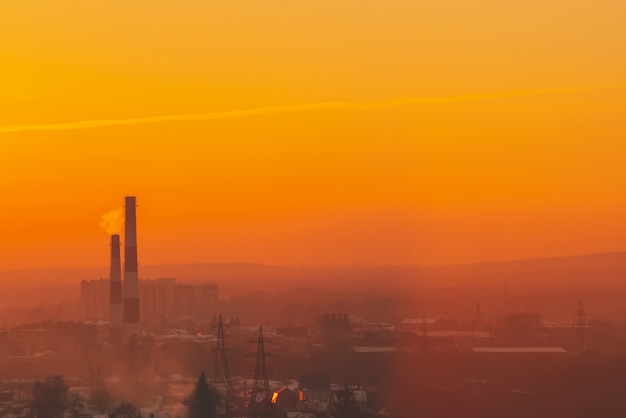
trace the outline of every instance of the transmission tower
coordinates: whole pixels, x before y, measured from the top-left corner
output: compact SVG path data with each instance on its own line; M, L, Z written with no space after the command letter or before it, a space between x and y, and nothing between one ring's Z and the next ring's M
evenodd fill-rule
M585 345L585 330L587 326L587 314L585 308L584 308L582 299L579 299L579 306L577 310L574 315L574 326L579 330L580 346L582 350Z
M266 358L262 328L260 325L257 343L256 365L255 370L254 381L249 404L248 418L268 418L271 413L271 397L266 364Z
M217 340L215 351L215 360L213 372L212 383L214 387L225 386L227 394L231 392L231 378L226 355L226 348L225 343L224 328L221 313L219 316Z

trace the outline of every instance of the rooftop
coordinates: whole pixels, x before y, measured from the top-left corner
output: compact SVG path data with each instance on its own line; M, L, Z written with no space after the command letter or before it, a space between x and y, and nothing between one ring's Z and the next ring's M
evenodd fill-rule
M566 350L561 347L475 347L470 350L476 353L566 353Z

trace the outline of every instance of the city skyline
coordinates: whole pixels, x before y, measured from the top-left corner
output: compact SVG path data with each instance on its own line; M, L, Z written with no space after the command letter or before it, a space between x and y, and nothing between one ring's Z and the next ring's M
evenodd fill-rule
M573 0L540 1L340 0L139 1L25 0L0 2L0 325L0 418L124 417L143 418L483 418L626 417L626 125L626 1Z

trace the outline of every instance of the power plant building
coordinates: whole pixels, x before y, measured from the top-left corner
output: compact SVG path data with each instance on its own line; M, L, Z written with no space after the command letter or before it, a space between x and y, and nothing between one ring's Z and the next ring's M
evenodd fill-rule
M134 335L139 336L143 325L147 329L163 329L173 320L188 317L199 319L209 318L216 313L219 294L218 286L213 283L185 284L178 283L172 278L149 280L139 280L138 271L136 211L136 197L126 196L125 203L124 270L122 279L121 243L119 234L111 235L110 269L108 280L82 280L81 288L80 317L85 320L104 320L109 322L109 342L122 345Z
M103 279L98 280L85 280L81 281L80 304L79 312L82 319L95 320L109 320L110 304L110 287L109 280Z
M164 278L151 280L143 279L138 281L140 305L140 323L150 329L162 329L172 320L188 316L200 319L210 319L217 311L217 305L219 297L219 288L217 284L207 282L195 284L177 283L174 278ZM81 285L81 300L80 305L81 319L88 320L110 320L110 285L109 280L102 279L98 280L82 280Z
M161 329L166 327L168 320L175 317L176 304L175 297L176 281L172 278L162 278L164 279L146 280L139 280L139 293L141 302L140 309L140 315L142 323L151 329Z

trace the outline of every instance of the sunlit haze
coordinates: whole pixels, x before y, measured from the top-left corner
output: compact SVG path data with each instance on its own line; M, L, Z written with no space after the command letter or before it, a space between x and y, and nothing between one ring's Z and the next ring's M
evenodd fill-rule
M108 263L108 237L101 226L102 216L123 205L123 196L137 195L140 263L247 262L283 265L328 265L445 264L626 251L626 123L626 2L620 1L390 1L382 3L369 1L150 1L108 2L55 0L51 1L4 1L0 6L0 179L2 231L0 265L5 269L70 266L103 267Z
M626 418L626 0L0 0L0 417L179 418Z

